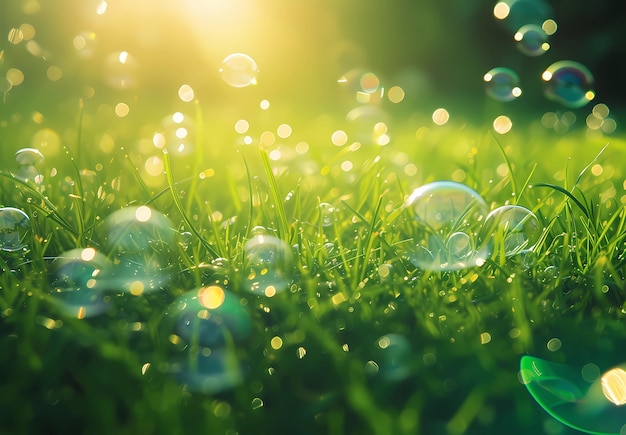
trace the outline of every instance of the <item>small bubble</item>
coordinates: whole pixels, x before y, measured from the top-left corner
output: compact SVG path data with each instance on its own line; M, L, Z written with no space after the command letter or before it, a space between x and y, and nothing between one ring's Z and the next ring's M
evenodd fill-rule
M498 101L503 102L511 101L520 96L522 92L519 86L519 76L512 69L501 67L490 69L483 77L485 84L485 90L488 96Z
M543 72L542 77L544 81L544 94L549 99L570 108L579 108L584 106L595 97L595 93L592 89L593 81L593 77L590 71L583 65L577 62L564 60L556 62L551 65Z
M548 36L542 28L536 25L528 24L521 27L514 35L514 40L517 41L517 48L523 53L529 56L539 56L545 53L549 49Z
M547 342L546 346L549 351L553 352L557 351L561 348L562 344L560 339L558 338L552 338Z
M223 80L230 86L238 88L246 87L257 83L258 67L255 61L248 55L241 53L235 53L228 56L222 61L222 65L219 71Z

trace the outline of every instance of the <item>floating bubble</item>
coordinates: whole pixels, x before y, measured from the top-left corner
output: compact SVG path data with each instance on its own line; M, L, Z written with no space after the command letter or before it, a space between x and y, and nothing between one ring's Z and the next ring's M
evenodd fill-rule
M491 239L493 242L494 251L496 255L503 255L506 257L516 255L533 248L541 236L542 229L536 216L529 210L521 206L513 205L505 205L492 210L487 216L483 227L481 231L481 240Z
M489 70L483 77L485 84L485 90L488 96L498 101L503 102L511 101L520 96L522 92L519 86L519 76L511 69L503 67L499 67Z
M126 51L110 53L105 59L104 69L105 81L111 88L118 89L128 89L135 86L137 78L138 64L133 55L130 54Z
M595 97L595 93L592 89L593 81L593 77L590 71L583 65L577 62L567 60L554 63L547 68L542 74L542 78L545 82L544 93L547 98L570 108L579 108L584 106Z
M626 364L613 368L594 380L584 377L584 370L577 370L572 367L555 363L531 356L526 355L521 358L520 367L520 377L531 395L544 410L558 421L572 428L588 433L602 435L610 434L619 435L624 433L623 429L626 424L626 416L623 397L626 383Z
M528 24L523 26L515 33L514 38L517 43L518 49L523 53L530 56L539 56L545 53L550 47L548 43L548 36L544 30L539 26L532 24Z
M112 264L107 257L91 248L75 249L64 253L55 259L52 266L53 270L53 278L51 283L52 291L51 295L53 304L66 315L81 319L95 316L104 313L108 307L108 299L105 295Z
M31 231L31 223L27 214L19 209L11 207L2 207L0 210L0 250L10 252L21 251L27 249Z
M323 227L328 227L333 225L335 221L335 207L328 203L320 203L320 207L321 223Z
M228 56L223 60L222 65L219 71L223 80L230 86L238 88L246 87L257 83L258 67L255 61L248 55L241 53L235 53Z
M170 220L161 213L146 206L124 208L115 212L108 216L104 221L105 234L107 246L114 257L114 267L112 273L112 281L118 290L125 290L136 295L159 288L168 281L167 267L172 247L176 245L175 240L176 233Z
M275 237L266 235L256 235L246 242L244 249L244 268L245 278L248 290L253 293L270 297L287 289L290 283L294 267L292 249L287 243Z
M22 166L28 166L40 164L44 161L44 157L42 153L38 149L32 148L22 148L16 152L15 157L18 164Z
M487 205L477 192L462 184L450 181L438 181L420 187L412 192L405 204L411 215L410 223L413 238L412 243L407 252L410 261L419 267L428 270L454 270L483 265L489 253L489 242L479 243L478 233L488 212Z
M406 379L411 373L411 367L410 363L412 354L410 343L403 335L391 333L380 337L376 342L376 351L375 362L378 367L377 374L385 380L392 382L396 382Z

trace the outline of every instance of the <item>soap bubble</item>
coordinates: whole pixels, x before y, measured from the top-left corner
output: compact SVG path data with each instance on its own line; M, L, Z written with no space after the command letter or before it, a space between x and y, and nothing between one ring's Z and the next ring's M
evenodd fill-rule
M17 163L21 166L34 166L39 164L44 161L44 157L42 153L38 149L34 148L22 148L16 152L15 157Z
M409 221L413 238L406 253L412 263L421 268L428 270L456 270L484 264L489 252L489 243L479 243L478 233L488 212L487 205L477 192L466 186L452 181L439 181L424 185L414 190L405 203L411 217Z
M334 206L328 203L320 203L319 208L320 206L321 224L324 227L328 227L333 225L335 221L335 215L336 211Z
M256 84L256 79L259 71L256 62L248 55L241 53L235 53L228 56L223 60L222 65L219 71L223 80L229 85L233 87L240 88Z
M485 74L483 78L485 82L485 90L488 96L498 101L503 102L511 101L520 96L522 92L519 86L519 76L511 69L502 67L498 67L490 70Z
M11 207L2 207L0 210L0 250L8 252L12 252L24 250L27 248L31 232L31 223L27 214L19 209Z
M247 289L253 293L270 297L287 289L290 283L293 271L294 265L293 255L290 246L285 242L273 236L257 235L247 241L244 247L244 270Z
M626 365L622 365L607 371L601 376L595 379L585 379L583 370L569 366L555 363L525 354L521 359L520 366L520 377L530 394L544 410L554 418L565 425L583 432L598 434L621 434L626 421L622 407L624 395L624 386L626 382Z
M536 216L529 210L523 207L514 205L505 205L492 210L487 216L481 234L481 239L485 241L489 239L493 241L494 251L497 255L503 255L507 257L519 254L534 247L541 235L542 229Z
M136 295L158 288L165 284L168 279L167 267L172 248L176 246L176 233L170 220L161 213L146 206L124 208L111 214L104 220L105 238L108 248L113 255L114 261L113 279L119 290L126 290Z
M81 319L102 314L108 307L107 299L104 293L107 288L107 281L112 265L107 257L91 248L76 249L63 253L52 262L53 276L51 284L52 290L52 303L62 312L66 315Z
M542 78L545 82L544 93L547 98L570 108L579 108L584 106L596 96L592 89L593 81L593 77L590 71L583 65L577 62L565 60L554 63L547 68L542 74Z
M530 56L538 56L544 54L549 49L548 36L544 30L540 26L532 24L528 24L523 26L515 33L514 38L517 43L518 49L523 53Z

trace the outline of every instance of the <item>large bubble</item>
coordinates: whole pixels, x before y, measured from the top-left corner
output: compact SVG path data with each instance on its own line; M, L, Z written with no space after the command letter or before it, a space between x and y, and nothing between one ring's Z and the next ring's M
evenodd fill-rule
M511 69L503 67L499 67L489 70L483 77L485 84L485 91L492 99L502 102L506 102L511 101L520 96L522 92L519 86L519 76Z
M104 295L108 285L107 281L112 268L112 264L107 257L91 248L75 249L64 253L55 259L52 264L53 274L51 284L52 289L51 296L51 301L63 314L81 319L98 315L104 312L108 306L108 298Z
M0 210L0 250L10 252L20 251L27 249L31 233L31 224L30 219L26 213L19 209L11 207L2 207Z
M245 288L253 293L270 297L287 289L291 281L294 267L294 263L292 249L287 243L273 236L263 235L257 235L247 241L244 247L244 262Z
M481 239L485 241L489 239L493 241L493 248L496 255L501 255L508 257L519 254L534 247L541 235L542 229L536 216L529 210L523 207L514 205L505 205L492 210L487 216L481 234Z
M521 358L520 367L520 377L531 395L543 409L555 419L568 426L581 431L593 434L623 434L626 421L623 405L626 404L626 397L624 385L626 385L626 365L622 365L609 370L600 376L589 376L584 367L577 369L573 367L555 363L531 356L526 355Z
M146 206L137 206L118 210L107 217L104 222L106 244L114 259L114 265L111 282L116 286L117 290L126 291L136 295L160 288L167 283L169 276L167 269L173 248L177 246L175 242L176 233L170 220L161 213Z
M437 181L417 188L407 199L405 205L409 212L412 235L406 254L411 262L422 269L440 271L461 269L483 265L490 252L489 245L480 242L478 234L488 212L487 205L481 196L472 189L462 184L450 181Z
M596 96L592 88L593 84L593 77L590 71L584 65L573 61L565 60L556 62L551 65L543 72L542 77L545 83L544 92L545 96L549 99L570 108L579 108L584 106Z
M230 86L238 88L245 87L256 84L257 77L259 70L255 61L248 55L241 53L235 53L226 57L223 61L219 71L223 80Z
M523 53L530 56L539 56L545 53L549 49L548 36L544 30L540 26L532 24L528 24L523 26L515 33L514 38L517 43L518 49Z

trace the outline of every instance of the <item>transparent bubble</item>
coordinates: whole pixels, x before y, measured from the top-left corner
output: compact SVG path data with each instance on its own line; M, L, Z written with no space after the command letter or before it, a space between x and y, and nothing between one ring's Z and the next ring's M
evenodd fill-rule
M43 154L37 149L33 148L22 148L16 152L15 157L18 164L22 166L32 166L37 165L43 162L44 158Z
M246 288L253 293L270 297L287 289L290 283L292 277L294 265L293 254L289 245L276 237L264 235L257 235L250 239L244 246L244 268Z
M0 210L0 251L13 252L27 249L31 233L31 224L30 219L26 213L19 209L11 207L2 207Z
M413 238L406 252L410 261L419 267L428 270L454 270L483 265L490 251L489 242L480 243L478 233L488 212L487 205L477 192L466 186L452 181L438 181L423 186L413 191L406 201L406 206L410 217L409 222Z
M539 56L545 53L549 49L548 36L544 30L540 26L532 24L528 24L523 26L515 33L514 38L517 43L518 49L523 53L530 56Z
M583 432L595 434L620 434L625 423L624 410L621 405L626 381L626 365L619 366L605 372L602 376L592 380L586 380L583 376L583 371L570 366L555 363L535 357L526 355L521 358L520 367L520 373L521 379L530 394L544 410L554 418L565 425Z
M514 205L505 205L492 210L487 216L483 227L481 230L481 240L485 241L489 239L493 240L493 247L494 251L497 256L501 255L508 257L519 254L525 251L532 249L539 239L542 232L542 228L536 216L529 210L523 207Z
M593 83L593 77L590 71L583 65L577 62L564 60L556 62L551 65L543 72L542 77L544 81L544 95L549 99L570 108L579 108L584 106L596 96L592 89Z
M136 84L138 72L138 64L134 56L125 51L110 53L105 59L103 74L106 82L111 88L118 89L126 89L133 88Z
M490 70L485 74L483 78L485 82L485 90L488 96L500 102L507 102L513 100L521 95L521 90L519 86L519 76L511 69L502 67L498 67Z
M228 56L223 60L222 65L219 71L223 80L229 85L233 87L240 88L256 84L257 77L259 70L255 61L248 55L241 53L235 53Z
M328 203L320 203L320 207L321 223L323 227L328 227L333 225L335 221L335 207Z
M403 335L391 333L383 336L378 339L375 346L376 352L374 360L378 366L377 375L390 382L396 382L406 379L411 373L411 367L410 363L412 354L410 343Z
M176 246L176 233L170 220L161 213L146 206L128 207L117 211L108 216L103 222L106 244L114 258L114 267L112 273L112 281L118 290L124 290L136 295L159 288L168 282L168 271L167 267L171 256L171 249Z
M64 253L55 259L52 265L53 273L51 284L52 289L51 296L52 302L63 314L81 319L98 315L106 311L108 304L105 292L108 286L108 280L112 265L107 257L91 248L75 249Z

